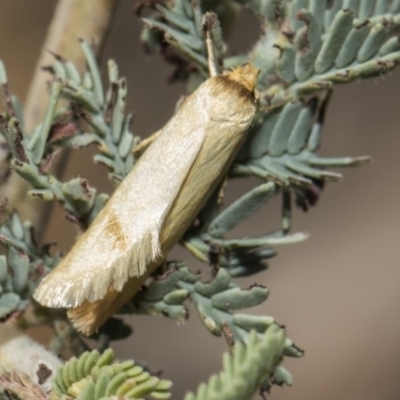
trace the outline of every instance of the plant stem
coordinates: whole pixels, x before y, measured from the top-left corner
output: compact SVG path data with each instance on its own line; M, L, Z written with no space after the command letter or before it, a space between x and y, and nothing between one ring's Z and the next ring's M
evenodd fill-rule
M38 62L28 93L25 105L25 132L30 132L43 120L48 103L47 76L40 68L53 63L53 58L49 51L59 55L71 61L81 70L85 67L85 57L78 42L79 37L93 42L94 52L99 57L105 41L118 0L59 0L43 46ZM24 219L30 219L36 227L38 235L42 236L50 211L50 203L39 203L29 202L25 200L28 184L15 174L12 174L7 184L3 188L3 193L9 200L11 205L19 210ZM55 175L60 175L67 162L68 152L59 157L54 164Z

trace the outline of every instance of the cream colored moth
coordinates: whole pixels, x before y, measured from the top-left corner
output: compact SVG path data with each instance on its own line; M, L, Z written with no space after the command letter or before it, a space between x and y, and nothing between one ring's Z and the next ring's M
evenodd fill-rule
M171 249L181 238L200 211L212 193L225 176L245 137L246 132L254 117L257 107L255 86L259 70L249 63L218 76L213 76L200 85L197 90L185 99L174 116L161 131L114 193L87 231L82 234L71 250L56 268L45 277L33 296L41 304L48 307L69 308L68 314L76 328L84 334L91 335L114 313L133 297L147 277L162 263Z

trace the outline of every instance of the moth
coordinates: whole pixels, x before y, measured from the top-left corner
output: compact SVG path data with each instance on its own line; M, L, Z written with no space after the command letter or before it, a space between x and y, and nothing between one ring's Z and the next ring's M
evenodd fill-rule
M165 259L168 253L190 226L212 193L227 174L228 169L244 141L246 132L254 117L257 109L257 98L255 88L259 70L249 63L221 75L209 78L185 99L174 116L161 131L114 193L87 231L83 233L59 265L44 278L34 293L34 298L41 304L48 307L68 308L68 314L76 328L82 333L88 335L92 334L114 313L133 297L146 279Z

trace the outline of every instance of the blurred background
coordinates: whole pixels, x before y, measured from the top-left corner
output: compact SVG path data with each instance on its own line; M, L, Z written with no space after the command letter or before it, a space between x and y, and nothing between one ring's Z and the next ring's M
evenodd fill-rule
M312 235L305 243L278 248L279 256L271 260L268 271L261 275L238 281L244 288L255 281L270 287L270 298L253 312L273 316L287 327L288 335L306 352L303 359L285 359L285 365L294 375L294 387L274 388L269 398L276 400L307 399L396 400L400 398L400 320L399 315L400 293L400 180L400 69L384 77L337 87L328 111L321 153L328 156L357 155L372 155L375 163L360 168L343 170L345 178L341 183L327 185L319 202L307 213L295 211L293 231L307 231ZM199 383L220 370L222 353L226 350L226 342L211 336L201 325L193 308L190 318L183 326L165 318L129 317L135 333L127 341L114 343L117 357L147 361L153 370L164 370L164 377L173 380L173 398L179 399L188 390L197 388ZM136 113L134 132L144 137L159 128L168 120L180 95L185 91L181 84L167 85L167 78L172 71L160 57L147 57L139 46L139 22L132 12L133 0L121 0L107 41L102 63L111 57L118 62L121 74L127 76L129 87L129 109ZM56 2L48 0L13 1L0 0L0 56L6 66L12 91L24 100ZM90 184L104 191L111 191L104 169L93 164L90 150L74 152L65 171L66 178L84 173ZM236 235L255 235L278 227L279 199L275 199L250 220L235 231ZM75 238L77 228L64 219L61 208L55 207L45 239L57 242L60 249L67 251ZM247 49L257 37L257 26L250 15L242 14L231 38L233 52ZM256 181L233 181L228 191L227 203ZM171 257L185 259L192 268L199 267L189 255L178 248Z

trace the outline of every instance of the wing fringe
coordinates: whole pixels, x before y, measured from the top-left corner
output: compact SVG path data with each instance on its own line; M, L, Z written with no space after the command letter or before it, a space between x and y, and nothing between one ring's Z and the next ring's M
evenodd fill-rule
M130 277L139 277L145 273L148 265L163 258L159 238L159 226L154 226L146 231L140 239L130 244L128 251L113 261L111 265L102 269L101 273L79 282L75 281L81 279L78 275L73 280L69 275L67 280L62 274L54 275L51 273L45 277L40 285L34 294L34 299L44 306L55 308L72 308L77 307L87 301L91 303L95 302L103 298L107 293L110 288L120 292Z

